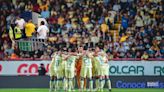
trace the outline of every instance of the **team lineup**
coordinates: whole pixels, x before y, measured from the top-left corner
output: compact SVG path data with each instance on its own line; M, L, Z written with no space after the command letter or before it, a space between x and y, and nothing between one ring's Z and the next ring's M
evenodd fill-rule
M108 58L105 52L99 49L101 48L97 47L93 50L94 49L90 49L84 50L83 47L79 47L77 51L76 51L73 49L71 49L67 51L58 51L53 54L53 57L51 62L49 66L50 78L50 92L55 92L59 90L60 89L71 92L74 91L75 85L75 77L77 81L77 85L80 92L87 91L103 91L103 90L105 83L107 84L109 92L111 92L111 82L109 78L109 69ZM94 82L93 83L93 78L96 81ZM95 85L95 87L92 86ZM88 85L89 87L86 86Z

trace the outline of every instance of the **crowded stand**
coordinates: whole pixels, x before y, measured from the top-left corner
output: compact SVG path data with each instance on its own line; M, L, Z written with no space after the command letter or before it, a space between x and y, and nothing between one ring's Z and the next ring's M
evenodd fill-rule
M9 60L49 60L54 52L59 50L64 51L68 51L72 49L78 50L76 49L81 46L85 49L90 49L94 50L97 45L108 54L110 60L115 60L119 59L124 60L164 60L164 10L164 1L162 0L0 0L0 40L0 60L4 61ZM41 21L38 25L28 14L24 14L24 12L34 12L39 14L39 18L45 19L45 21ZM23 46L27 46L27 49L25 49L20 42L24 42L28 43ZM39 41L39 44L35 44L35 43Z

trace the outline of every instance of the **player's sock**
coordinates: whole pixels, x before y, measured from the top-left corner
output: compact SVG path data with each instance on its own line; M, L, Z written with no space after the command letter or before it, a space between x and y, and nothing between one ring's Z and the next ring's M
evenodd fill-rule
M58 87L59 83L57 79L55 85L56 90L60 89Z
M54 81L50 81L49 84L50 88L49 92L53 92L54 88Z
M93 82L94 81L90 80L90 91L94 90L93 89Z
M100 87L99 83L101 83L99 81L101 80L97 79L96 79L95 83L96 81L96 89L97 91Z
M101 82L101 87L100 85L101 91L104 87L105 81L105 79L102 79Z
M59 78L58 81L58 89L60 90L65 88L65 84L64 81L66 81L62 78Z
M70 85L68 87L70 88L68 88L70 92L73 87L72 80L73 79L69 79L68 84Z
M109 78L108 80L108 89L112 90L111 89L111 82Z
M74 77L72 80L72 85L71 89L74 90L75 88L75 82L76 84L75 79Z
M67 90L68 88L68 79L64 79L64 90Z
M58 87L57 85L58 89L62 89L60 88L63 87L61 79L58 79L57 83Z
M53 81L54 90L56 91L56 80Z
M80 85L80 87L83 91L84 84L84 80L81 80Z

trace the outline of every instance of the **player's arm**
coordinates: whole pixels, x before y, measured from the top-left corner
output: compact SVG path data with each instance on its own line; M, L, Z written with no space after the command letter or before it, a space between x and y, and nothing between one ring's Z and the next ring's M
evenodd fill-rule
M110 61L110 57L108 57L108 56L105 52L106 61L104 62L108 63Z
M70 56L71 55L63 55L63 60L66 61Z

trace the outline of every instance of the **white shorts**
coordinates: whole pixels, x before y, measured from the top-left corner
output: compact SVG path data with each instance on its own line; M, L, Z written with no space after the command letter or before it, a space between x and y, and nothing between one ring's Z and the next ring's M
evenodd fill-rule
M100 66L100 73L99 71L100 75L101 76L109 76L109 65L104 65L106 66L101 65L103 66Z
M49 66L49 72L50 76L58 76L55 74L57 74L55 70L54 69L54 62L51 62Z
M80 73L81 77L86 78L87 77L88 78L92 78L92 68L90 67L82 67L81 71L81 75Z
M65 77L68 78L74 78L75 74L75 70L71 68L66 68L65 71Z

